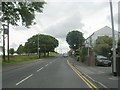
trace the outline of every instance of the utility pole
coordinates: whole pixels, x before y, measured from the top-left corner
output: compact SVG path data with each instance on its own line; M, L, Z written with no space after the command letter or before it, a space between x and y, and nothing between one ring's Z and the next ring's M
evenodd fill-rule
M3 61L5 61L5 41L4 30L4 24L3 26Z
M113 53L113 57L112 70L113 75L116 76L117 75L116 64L116 50L115 39L114 26L113 12L112 5L112 1L110 0L110 5L111 17L112 31L112 43Z
M38 58L40 58L39 47L39 33L38 36Z
M7 43L8 43L7 47L8 59L9 62L9 21L7 21L7 25L5 24L3 24L3 60L5 60L5 33L7 36Z
M7 27L8 31L7 29L8 33L7 32L8 36L8 49L7 47L8 51L7 49L8 55L8 62L9 60L9 19L7 23Z

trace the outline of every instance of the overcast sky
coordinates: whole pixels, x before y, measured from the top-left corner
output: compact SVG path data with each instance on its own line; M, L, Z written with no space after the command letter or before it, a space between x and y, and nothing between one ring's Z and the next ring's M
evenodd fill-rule
M22 44L24 45L28 38L32 37L34 35L39 33L42 34L46 34L51 35L55 37L59 40L59 46L56 50L61 53L65 52L70 49L69 48L68 44L66 42L66 37L67 33L73 30L78 30L83 33L85 38L86 38L94 32L105 26L107 26L111 27L110 9L109 4L109 0L107 0L104 2L105 0L91 0L88 2L84 0L46 0L47 3L48 4L44 5L43 13L36 13L36 22L37 24L33 26L29 29L22 26L18 26L16 27L10 26L10 47L13 48L17 49L20 44ZM113 11L114 15L115 29L118 30L118 8L118 1L120 0L113 0Z

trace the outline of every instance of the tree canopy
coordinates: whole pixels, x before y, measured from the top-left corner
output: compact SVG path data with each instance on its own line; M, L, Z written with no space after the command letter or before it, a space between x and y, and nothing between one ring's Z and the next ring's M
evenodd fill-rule
M44 53L49 52L47 53L52 52L54 52L54 50L58 45L58 40L55 38L49 35L39 34L41 35L36 35L35 35L28 39L26 43L25 44L24 49L25 47L25 52L28 53L37 53L38 49L38 36L39 36L39 46L41 54L42 53Z
M99 36L96 40L96 45L95 43L94 49L96 53L104 56L109 56L110 50L111 52L112 44L112 38L108 36Z
M14 53L14 48L10 48L10 49L9 51L12 56Z
M44 1L36 2L29 2L31 1L23 2L19 2L16 0L16 2L2 2L2 15L3 13L2 18L2 22L8 21L9 19L9 23L13 25L18 25L18 21L21 21L24 26L28 27L33 24L35 24L34 20L35 18L35 12L42 12L43 5L46 3Z
M74 50L75 50L82 46L83 43L85 39L84 40L83 33L82 32L76 31L72 31L68 33L66 37L66 40L70 47L71 48Z
M24 51L24 46L21 44L20 44L16 52L18 54L22 54L26 51Z

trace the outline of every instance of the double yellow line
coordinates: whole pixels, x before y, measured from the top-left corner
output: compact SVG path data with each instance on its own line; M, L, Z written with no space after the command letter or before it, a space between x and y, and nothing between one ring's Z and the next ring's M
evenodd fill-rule
M75 67L70 64L68 60L67 61L68 65L73 69L73 72L74 70L76 74L86 83L89 87L90 88L93 90L98 90L98 88L91 82L84 76L83 76L81 72L80 74L80 70L79 72Z

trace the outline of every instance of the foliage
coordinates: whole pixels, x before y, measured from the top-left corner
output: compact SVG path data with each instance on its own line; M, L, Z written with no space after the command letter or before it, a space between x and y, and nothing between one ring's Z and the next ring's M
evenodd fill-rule
M84 62L86 59L86 55L87 57L88 52L86 47L82 47L80 51L81 62Z
M82 46L83 43L85 39L84 38L82 32L76 31L72 31L68 33L66 39L67 43L71 46L69 47L75 50Z
M10 57L10 61L3 62L3 65L8 64L15 64L21 62L25 62L35 60L39 59L38 58L38 56L34 54L30 54L32 55L20 55L19 57L19 55L12 57Z
M86 55L87 57L88 52L86 47L80 47L82 48L76 51L75 52L75 56L77 59L77 61L81 60L83 63L86 59Z
M54 52L54 50L58 45L58 40L53 37L48 35L40 34L39 37L39 45L40 51L41 53L45 53L48 52L46 53L53 52ZM24 49L25 47L25 52L28 53L37 53L38 49L38 35L35 35L30 38L28 40L25 44Z
M10 48L9 52L10 52L11 55L13 55L15 51L14 52L14 48Z
M26 51L24 51L24 46L21 44L20 44L16 52L18 54L22 54Z
M94 47L94 51L98 54L105 56L107 56L108 57L112 47L112 38L108 36L99 36L96 41L96 43Z
M35 18L35 12L42 12L43 5L46 3L44 1L40 2L42 1L38 2L29 2L31 1L23 2L19 2L16 0L16 2L2 2L2 14L3 12L2 18L2 22L4 22L8 20L9 20L9 23L13 25L18 25L18 21L20 21L23 23L21 24L27 27L30 25L35 24L34 20Z

